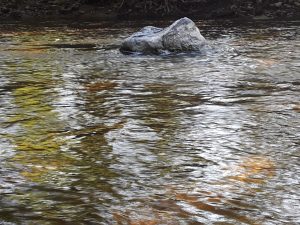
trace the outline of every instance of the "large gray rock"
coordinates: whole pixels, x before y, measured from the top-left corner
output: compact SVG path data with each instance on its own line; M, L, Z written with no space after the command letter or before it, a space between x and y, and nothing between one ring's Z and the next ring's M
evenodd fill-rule
M124 40L121 46L120 51L124 53L129 52L152 53L160 53L166 51L177 52L200 51L206 43L206 41L193 21L186 17L176 21L171 25L165 29L149 26L145 27Z

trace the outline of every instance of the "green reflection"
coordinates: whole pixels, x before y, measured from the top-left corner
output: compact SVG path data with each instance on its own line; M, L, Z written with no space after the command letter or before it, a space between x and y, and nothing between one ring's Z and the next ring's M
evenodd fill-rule
M101 123L93 123L83 119L75 113L72 118L62 121L60 112L69 108L58 107L55 103L60 102L59 96L65 96L65 86L64 79L69 79L68 82L73 82L72 78L63 78L65 66L63 60L57 65L57 58L64 55L55 50L40 49L36 51L20 51L17 57L14 50L10 52L5 67L4 74L9 81L5 88L10 92L12 108L11 112L3 125L11 130L10 134L6 135L15 149L15 154L10 160L12 166L20 168L21 175L26 179L25 186L33 182L37 185L37 189L24 190L16 185L19 192L8 196L4 202L16 202L19 211L24 211L24 215L28 216L29 224L59 224L72 223L89 218L90 221L102 221L97 207L101 207L101 203L106 200L110 201L115 194L108 181L119 175L109 169L110 160L106 157L110 154L110 148L106 142L104 135L111 130L121 128L123 123L117 123L109 126ZM104 104L106 100L100 100L96 92L100 88L106 88L104 84L88 87L88 94L81 93L79 89L70 94L75 98L81 98L84 103L82 110L87 115L100 116L107 113L107 109L101 111L100 103ZM9 221L18 221L19 216L14 215L14 212L5 212ZM80 130L70 127L74 119ZM27 49L30 43L16 47L20 49ZM32 42L39 38L33 35L27 39ZM51 40L51 35L41 40L45 42ZM27 37L13 37L22 40ZM99 109L98 111L93 107L97 105ZM111 84L107 88L114 88Z
M33 181L41 181L45 178L45 174L52 170L56 170L60 167L65 164L65 160L59 159L55 157L63 144L65 143L64 139L59 136L59 131L63 129L64 125L58 118L58 115L51 103L55 97L55 93L49 91L52 86L48 81L52 74L51 70L47 68L45 60L36 59L36 60L26 60L16 65L23 70L27 71L27 74L18 73L15 67L8 67L12 70L9 72L11 77L15 77L17 81L23 79L23 84L19 83L11 90L15 106L14 115L8 118L7 123L18 127L15 133L10 136L17 152L13 159L24 166L24 170L22 173L25 177ZM29 82L34 80L36 82Z

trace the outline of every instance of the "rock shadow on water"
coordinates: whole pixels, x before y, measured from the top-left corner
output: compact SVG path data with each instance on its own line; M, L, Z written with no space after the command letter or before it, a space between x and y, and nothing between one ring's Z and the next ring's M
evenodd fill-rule
M61 49L75 49L88 50L92 50L97 49L97 45L96 44L84 43L74 43L76 44L68 43L56 43L54 44L50 44L44 45L45 47Z

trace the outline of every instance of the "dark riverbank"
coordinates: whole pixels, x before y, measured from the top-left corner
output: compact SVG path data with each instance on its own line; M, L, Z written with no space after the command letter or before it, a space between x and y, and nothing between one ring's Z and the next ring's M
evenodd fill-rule
M1 20L52 19L50 20L63 19L85 19L94 18L110 20L113 19L130 19L139 18L146 19L185 16L202 19L237 18L300 18L300 0L248 0L244 1L238 0L169 0L162 1L154 0L145 1L129 0L46 0L2 0L0 4L0 16Z

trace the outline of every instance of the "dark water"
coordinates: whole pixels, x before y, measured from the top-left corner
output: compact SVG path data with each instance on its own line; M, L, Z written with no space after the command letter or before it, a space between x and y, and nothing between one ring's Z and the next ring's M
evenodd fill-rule
M15 24L0 24L0 224L50 225L71 224L120 224L145 225L168 224L172 225L199 224L227 225L232 224L268 225L300 223L300 22L249 22L238 25L232 22L199 21L198 25L211 47L201 54L188 54L156 56L126 56L119 53L118 46L123 38L140 27L150 23L86 23L80 24L48 23L31 25ZM168 21L154 24L167 25Z

